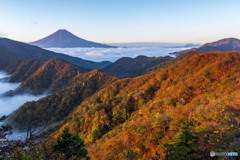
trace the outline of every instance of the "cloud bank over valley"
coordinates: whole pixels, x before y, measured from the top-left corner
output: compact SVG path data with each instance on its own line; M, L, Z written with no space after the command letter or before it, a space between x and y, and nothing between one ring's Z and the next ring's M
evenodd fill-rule
M153 47L142 47L126 48L121 47L123 48L118 47L120 48L49 48L47 49L58 53L63 53L72 56L82 58L84 59L98 62L103 61L111 61L113 62L122 57L132 57L132 58L136 57L140 55L144 55L150 57L170 56L169 53L185 49L187 48L173 48Z

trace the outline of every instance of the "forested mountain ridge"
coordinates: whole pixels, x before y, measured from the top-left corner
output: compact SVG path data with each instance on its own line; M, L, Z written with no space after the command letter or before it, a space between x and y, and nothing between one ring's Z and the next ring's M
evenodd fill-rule
M37 101L29 102L26 103L22 106L12 115L11 120L13 124L19 127L27 127L22 124L27 124L29 120L29 117L31 117L31 121L36 121L38 125L48 125L54 122L58 122L62 120L78 105L85 99L89 97L99 90L106 87L119 79L115 76L112 76L104 73L99 70L94 70L92 71L74 76L62 89L48 96Z
M84 73L90 71L89 69L82 68L63 60L59 59L52 59L46 62L39 60L34 59L32 60L22 60L17 61L6 68L6 71L11 74L9 81L12 82L21 82L21 86L16 89L16 92L30 92L36 94L40 94L45 91L49 91L51 92L62 89L70 80L78 74L80 73Z
M51 91L55 91L61 89L65 84L79 73L84 73L88 71L87 69L81 68L77 66L62 60L58 59L51 59L43 64L39 69L22 83L20 89L25 89L30 88L30 90L32 90L38 93L40 89L48 89Z
M210 159L209 154L211 150L220 150L225 151L231 148L231 151L238 151L238 144L231 141L232 135L240 129L238 125L239 121L235 118L240 112L238 107L240 103L240 52L212 52L206 53L196 52L192 56L179 60L172 65L162 70L138 77L119 80L84 100L69 116L64 126L58 131L50 136L48 140L58 137L62 130L66 127L74 134L80 136L87 143L89 154L92 159L127 159L127 153L131 153L135 155L139 158L148 159L174 159L187 156L192 159Z
M99 62L95 62L81 59L82 58L73 57L63 54L50 51L34 46L24 43L12 40L5 38L0 38L0 68L1 70L6 68L6 67L12 63L17 60L34 59L38 59L43 61L47 61L54 58L62 59L69 62L79 66L83 68L93 69L100 68L104 67L112 63L108 61Z
M177 56L179 57L169 59L169 60L162 62L150 68L145 69L143 72L144 74L145 72L145 74L154 72L159 71L170 66L179 61L183 59L189 58L194 55L201 53L197 51L189 51L182 55Z
M10 74L11 74L9 81L12 82L22 82L24 81L28 78L42 66L45 62L41 60L35 59L28 59L26 60L18 60L14 61L9 65L5 68L5 71Z
M119 59L115 62L101 69L106 73L111 74L119 76L123 78L130 77L134 77L139 76L145 74L145 72L146 70L155 66L171 59L171 57L152 57L140 56L135 57L137 58L124 57Z

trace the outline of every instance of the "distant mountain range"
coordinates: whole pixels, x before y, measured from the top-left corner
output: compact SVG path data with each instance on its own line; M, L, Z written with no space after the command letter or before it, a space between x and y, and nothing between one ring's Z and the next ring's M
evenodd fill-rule
M240 51L240 40L235 38L224 38L226 39L222 39L215 42L209 43L207 43L198 48L194 48L171 53L170 54L178 56L186 52L191 51L200 51L204 52L215 51L234 51L232 50Z
M57 53L40 48L39 47L16 41L11 40L6 38L0 38L0 69L4 69L5 68L16 60L23 59L37 59L45 61L47 61L53 58L57 58L62 59L69 62L81 67L91 69L102 68L112 63L108 61L99 62L95 62L81 59L82 58L73 57L63 54Z
M64 29L61 29L50 35L44 38L30 43L31 45L35 45L44 48L66 48L83 47L87 47L104 48L115 48L117 47L98 43L97 43L80 38L76 36L70 32Z

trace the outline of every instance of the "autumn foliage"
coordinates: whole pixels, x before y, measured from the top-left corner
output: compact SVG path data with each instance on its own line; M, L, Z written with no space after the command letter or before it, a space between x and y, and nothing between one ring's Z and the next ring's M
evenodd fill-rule
M238 119L240 100L240 52L219 52L215 51L206 53L198 52L192 52L186 53L172 62L168 67L159 71L155 71L136 78L129 78L113 81L106 86L94 92L79 92L78 95L82 99L69 113L67 117L62 123L62 128L53 133L46 139L54 144L56 143L56 139L62 134L63 129L67 127L71 133L80 137L85 141L89 155L93 159L163 159L210 159L209 154L211 150L222 151L230 150L233 151L239 151L239 145L233 141L235 133L239 130L240 117ZM32 105L45 107L43 100ZM88 81L80 81L86 84L91 83ZM64 99L66 97L61 97L57 102ZM88 93L88 97L83 95Z

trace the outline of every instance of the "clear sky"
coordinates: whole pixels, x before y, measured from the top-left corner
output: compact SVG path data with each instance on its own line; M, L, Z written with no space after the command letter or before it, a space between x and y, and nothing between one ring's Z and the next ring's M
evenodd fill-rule
M93 41L106 43L125 42L157 42L196 43L201 43L218 40L218 39L230 37L240 38L240 0L37 0L0 0L0 37L4 36L13 39L26 42L34 41L44 37L54 32L59 29L66 29L78 36L85 39Z

